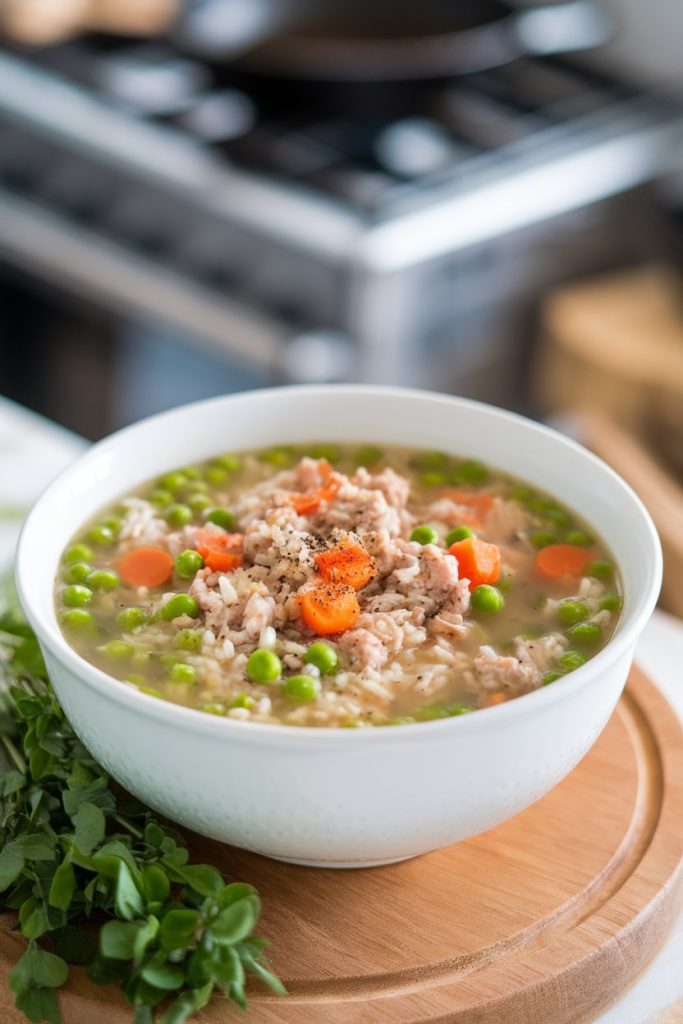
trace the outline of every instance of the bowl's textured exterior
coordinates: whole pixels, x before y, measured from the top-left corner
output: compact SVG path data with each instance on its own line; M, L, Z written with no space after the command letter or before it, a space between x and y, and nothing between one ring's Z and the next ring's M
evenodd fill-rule
M637 639L653 609L661 582L661 552L651 519L632 491L605 464L562 436L512 414L461 399L387 388L333 386L263 391L201 402L139 423L94 446L47 489L28 518L18 550L17 580L23 605L40 641L58 697L83 742L119 782L154 808L200 833L277 858L323 866L358 866L388 862L420 854L495 826L537 799L569 772L599 735L617 701L627 677ZM226 451L313 440L368 441L439 449L482 459L546 490L580 513L609 544L621 569L625 595L621 623L607 647L580 669L550 686L506 704L458 718L380 730L321 730L232 721L160 701L112 679L85 661L63 640L54 611L54 581L62 549L84 520L123 493L170 468Z

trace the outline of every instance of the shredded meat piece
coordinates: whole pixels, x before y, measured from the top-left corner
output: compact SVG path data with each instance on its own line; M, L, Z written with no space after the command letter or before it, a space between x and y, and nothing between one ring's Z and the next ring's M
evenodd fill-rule
M487 691L502 690L512 696L537 688L540 682L540 672L531 659L526 659L498 654L490 645L482 645L480 652L473 660L473 668L478 685Z
M385 468L382 472L372 475L365 468L361 467L352 478L352 483L363 489L380 490L384 496L388 504L397 508L405 508L410 494L410 485L408 480L398 474L392 468Z
M452 598L458 583L458 567L456 558L434 544L421 545L415 542L399 541L396 546L402 551L403 557L386 582L386 593L396 592L403 595L405 606L421 605L427 613L436 613L448 599Z

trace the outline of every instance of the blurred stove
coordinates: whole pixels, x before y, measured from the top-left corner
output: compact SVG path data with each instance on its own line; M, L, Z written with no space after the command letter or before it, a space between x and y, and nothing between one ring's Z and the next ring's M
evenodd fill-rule
M274 82L194 59L170 44L93 37L31 53L0 52L0 254L8 266L77 295L113 317L165 326L225 361L237 360L262 382L337 379L405 383L456 391L513 406L521 404L519 381L529 334L529 312L540 294L555 283L651 255L661 241L648 183L680 163L683 109L674 98L646 95L561 59L524 59L500 69L455 80L414 83L364 95L362 86L341 86L338 98L309 86Z

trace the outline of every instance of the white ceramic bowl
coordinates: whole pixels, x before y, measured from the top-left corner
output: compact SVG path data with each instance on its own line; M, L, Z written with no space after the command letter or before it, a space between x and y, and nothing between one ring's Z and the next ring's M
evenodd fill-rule
M40 641L56 692L74 728L92 753L123 786L163 814L203 834L277 858L312 865L346 867L389 862L417 855L491 828L520 811L562 779L589 749L607 722L625 683L637 640L654 607L661 579L661 551L651 518L629 487L600 460L559 434L513 414L470 401L421 392L374 387L332 386L267 390L201 402L145 420L95 445L48 488L29 515L18 549L17 580L22 603ZM543 488L580 513L610 545L622 572L625 596L622 620L609 644L583 667L553 684L506 704L461 717L388 729L333 730L238 722L209 715L144 695L89 664L68 645L59 629L54 606L54 582L62 549L86 519L127 491L161 472L223 452L313 439L410 445L472 456Z

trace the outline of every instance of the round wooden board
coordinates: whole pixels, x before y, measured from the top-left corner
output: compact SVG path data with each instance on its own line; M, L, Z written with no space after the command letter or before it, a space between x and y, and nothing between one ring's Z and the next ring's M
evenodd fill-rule
M680 906L683 889L683 732L670 706L636 668L614 716L592 750L570 776L539 802L497 829L434 854L392 866L355 871L320 870L290 866L194 837L191 844L195 855L258 887L264 902L260 932L272 940L273 964L290 989L288 998L275 998L251 987L248 1024L495 1024L573 1024L591 1020L635 979L663 942ZM93 985L77 970L61 998L64 1024L129 1024L132 1014L117 992ZM6 985L6 973L21 951L23 941L9 930L13 922L5 915L0 936L0 967L4 974L0 1003L2 1024L22 1024ZM233 1019L232 1009L218 997L200 1017L203 1024L220 1024Z

